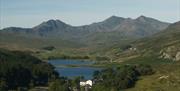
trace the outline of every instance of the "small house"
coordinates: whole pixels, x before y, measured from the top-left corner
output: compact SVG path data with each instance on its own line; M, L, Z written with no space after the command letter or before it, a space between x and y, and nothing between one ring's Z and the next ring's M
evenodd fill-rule
M80 81L80 86L86 86L87 85L92 86L93 82L92 80L89 80L85 81Z

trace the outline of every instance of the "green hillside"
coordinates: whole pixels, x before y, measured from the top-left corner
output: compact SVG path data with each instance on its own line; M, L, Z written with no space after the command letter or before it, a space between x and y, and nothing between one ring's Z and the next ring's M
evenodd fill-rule
M123 91L179 91L180 89L180 62L175 62L171 64L164 64L156 66L156 73L150 76L144 76L140 78L141 79L137 81L136 85L132 88L125 90Z
M116 62L120 62L120 65L125 64L147 64L152 66L156 72L153 75L140 77L135 86L129 89L122 91L179 91L180 89L180 63L180 53L179 55L180 49L180 21L169 26L166 30L159 33L150 37L144 38L131 43L129 47L124 51L117 51L118 49L116 48L112 49L116 51L112 51L112 50L108 53L113 53L113 55L118 54L120 54L112 57L114 57ZM136 50L132 49L136 47Z

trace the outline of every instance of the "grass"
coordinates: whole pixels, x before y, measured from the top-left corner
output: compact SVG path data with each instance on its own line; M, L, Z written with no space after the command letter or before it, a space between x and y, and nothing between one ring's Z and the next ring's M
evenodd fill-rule
M40 53L36 53L35 56L39 57L41 59L47 60L53 58L51 59L55 59L59 58L60 60L60 58L64 59L68 58L67 59L69 58L70 60L70 58L75 59L79 59L77 58L82 59L88 59L89 55L84 51L85 52L81 52L77 50L72 49L68 48L70 49L63 48L65 49L56 49L52 51L43 51L45 50L38 52Z
M139 79L136 84L135 87L125 90L126 91L180 91L180 62L175 62L172 64L163 64L155 67L156 73L150 76L144 76L140 78ZM168 76L164 78L160 78L162 77L164 77L162 76Z

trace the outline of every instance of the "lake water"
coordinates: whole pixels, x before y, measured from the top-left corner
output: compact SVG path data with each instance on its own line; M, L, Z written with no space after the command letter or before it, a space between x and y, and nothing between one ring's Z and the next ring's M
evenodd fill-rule
M92 79L93 72L97 70L101 70L101 68L90 67L86 66L74 67L66 66L69 65L87 65L95 63L91 61L76 60L68 59L56 59L54 60L49 60L48 62L53 65L55 66L55 70L61 75L59 76L65 76L69 78L71 78L79 76L84 76L85 79Z

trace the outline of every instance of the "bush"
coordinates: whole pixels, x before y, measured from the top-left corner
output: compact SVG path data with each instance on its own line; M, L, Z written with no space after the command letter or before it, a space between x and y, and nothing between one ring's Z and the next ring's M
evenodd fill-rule
M150 75L154 73L152 68L150 67L152 66L146 65L138 65L137 67L136 65L136 70L139 75Z
M55 46L49 46L41 48L45 50L51 51L57 48L53 47Z
M51 84L50 82L49 91L69 91L68 85L65 83L65 80L62 80L58 79L53 82Z

